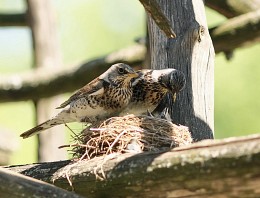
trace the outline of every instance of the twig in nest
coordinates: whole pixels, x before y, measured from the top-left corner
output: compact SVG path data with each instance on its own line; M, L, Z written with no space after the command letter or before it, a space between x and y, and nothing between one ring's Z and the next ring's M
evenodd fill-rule
M112 153L112 149L115 144L116 143L117 143L121 136L125 133L127 132L124 130L116 137L116 138L113 142L109 147L106 153L107 155L109 151Z
M91 128L88 130L95 131L105 131L107 129L103 128Z

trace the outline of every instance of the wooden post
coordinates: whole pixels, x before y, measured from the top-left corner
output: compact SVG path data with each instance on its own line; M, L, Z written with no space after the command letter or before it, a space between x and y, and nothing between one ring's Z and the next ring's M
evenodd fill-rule
M150 38L151 62L151 68L157 69L168 68L175 68L181 70L185 74L187 81L185 89L181 91L177 98L177 100L174 104L168 97L167 102L171 108L171 113L174 123L179 123L189 127L194 140L197 141L204 139L213 138L214 122L214 55L215 55L212 43L208 30L203 1L199 0L184 1L178 0L157 0L164 13L170 21L173 28L177 36L176 38L167 38L164 33L160 30L151 18L149 16L148 25Z
M51 2L50 0L39 1L37 0L27 0L30 26L32 31L33 42L34 52L34 62L36 67L40 69L46 67L52 68L55 67L61 67L61 57L60 50L58 42L56 26L55 27L54 13L52 9ZM39 142L38 155L38 160L42 162L43 161L52 161L57 160L66 159L66 151L62 150L58 150L57 147L64 144L64 139L65 135L63 126L59 126L51 129L45 132L40 134L38 138ZM50 118L57 113L54 109L59 105L62 101L60 97L54 97L50 99L43 99L35 101L36 107L37 119L37 123L43 122ZM48 73L45 74L48 76ZM51 72L51 68L49 71Z

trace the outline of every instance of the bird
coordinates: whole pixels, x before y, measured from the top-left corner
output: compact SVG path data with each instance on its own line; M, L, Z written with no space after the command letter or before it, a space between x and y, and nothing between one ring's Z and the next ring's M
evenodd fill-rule
M176 69L170 68L167 69L154 70L150 69L145 69L137 71L139 77L134 79L132 85L133 93L130 101L126 108L121 111L120 115L132 114L137 115L146 115L153 112L168 92L173 96L173 101L175 101L177 93L178 93L184 88L186 83L186 79L184 73Z
M122 63L118 63L113 65L105 72L80 89L58 107L55 109L62 109L57 115L50 119L29 130L26 131L20 135L23 138L27 138L40 132L50 128L57 125L64 124L72 122L90 122L99 121L118 114L126 107L131 99L133 91L132 86L133 79L138 77L138 75L129 65Z

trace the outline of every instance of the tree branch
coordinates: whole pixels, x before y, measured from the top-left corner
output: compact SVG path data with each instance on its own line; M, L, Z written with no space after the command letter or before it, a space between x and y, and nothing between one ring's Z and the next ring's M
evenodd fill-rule
M258 42L260 39L260 8L259 10L242 15L239 16L228 20L222 24L214 28L210 29L210 33L213 40L213 42L216 53L222 52L228 52L240 47L254 43Z
M165 33L168 38L175 38L176 36L176 35L173 30L171 26L169 21L162 11L162 10L159 5L156 1L157 0L139 0L142 4L147 12L153 19L159 28Z
M136 45L129 48L124 49L103 57L87 62L76 67L71 67L67 69L59 69L55 70L51 69L39 69L35 70L23 75L15 75L7 77L0 77L0 102L6 102L26 100L37 100L41 98L49 97L66 92L76 91L75 90L81 87L105 71L109 67L113 64L120 62L124 62L131 65L140 64L145 56L145 47L140 45Z
M20 14L0 14L0 25L1 27L8 26L25 26L29 25L27 23L27 15L23 13L18 13Z
M213 9L228 18L230 18L243 14L259 9L260 9L260 0L216 0L206 0L205 3L205 5Z
M32 71L26 74L21 75L19 74L11 76L0 76L0 102L7 102L29 100L36 100L42 98L50 97L62 93L74 91L87 83L106 70L111 65L118 62L124 62L130 64L130 65L141 64L144 59L146 51L145 47L141 45L137 45L120 50L104 57L98 58L75 67L71 67L65 70L40 70ZM229 52L239 47L252 44L260 40L260 10L259 10L230 19L218 26L209 30L211 35L216 53L225 52Z
M105 160L99 157L88 161L83 161L73 164L68 161L35 164L20 166L6 167L7 169L48 182L54 182L54 184L65 189L71 189L66 176L70 178L76 193L93 197L125 197L130 195L133 197L182 197L186 196L193 197L219 197L224 194L227 197L250 197L250 195L256 197L260 196L260 191L257 189L260 184L260 135L253 135L245 137L232 138L220 140L208 140L196 143L186 147L176 148L168 152L155 153L125 154ZM102 176L102 172L106 178L104 181L96 180L97 175Z
M10 197L14 198L27 197L27 198L34 197L60 197L67 198L65 197L72 198L80 198L81 196L75 194L56 187L47 183L16 173L12 171L1 168L0 169L0 193L1 197Z
M228 18L230 18L256 10L260 8L260 0L232 0L234 1L226 0L217 0L219 1L211 0L206 0L205 5L214 10L227 17ZM146 10L150 15L152 11L153 12L158 14L153 14L154 20L157 21L161 21L161 24L166 24L166 31L167 36L172 34L172 30L170 26L167 25L168 23L168 19L165 20L165 16L160 11L157 7L156 5L158 5L155 1L145 0L140 0ZM24 13L20 13L18 14L0 14L0 26L27 26L26 18L26 14ZM162 29L164 29L159 23L158 26Z

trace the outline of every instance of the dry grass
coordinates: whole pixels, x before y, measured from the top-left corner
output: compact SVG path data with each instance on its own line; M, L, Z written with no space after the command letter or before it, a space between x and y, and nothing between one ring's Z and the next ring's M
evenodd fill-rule
M183 126L178 126L166 120L147 116L140 116L128 115L123 117L113 117L104 121L103 123L97 123L88 128L84 129L80 134L74 137L74 143L69 146L73 146L72 153L76 157L91 159L97 156L107 155L113 153L135 152L136 153L144 151L157 151L164 148L172 148L184 145L191 144L192 139L187 127Z

